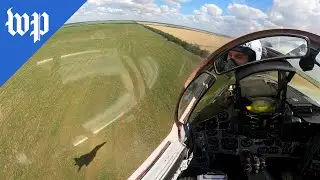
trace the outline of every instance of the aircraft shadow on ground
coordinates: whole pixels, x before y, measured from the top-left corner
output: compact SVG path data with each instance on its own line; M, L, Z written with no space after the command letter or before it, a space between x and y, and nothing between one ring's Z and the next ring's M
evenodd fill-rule
M88 153L83 155L78 158L74 158L75 163L74 165L78 166L78 173L81 170L82 166L86 165L86 167L92 162L95 157L97 152L106 142L104 142L98 145L92 150Z

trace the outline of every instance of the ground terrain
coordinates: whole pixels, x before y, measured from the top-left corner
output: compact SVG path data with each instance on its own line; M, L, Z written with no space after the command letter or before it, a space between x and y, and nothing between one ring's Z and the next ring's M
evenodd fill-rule
M0 90L0 158L2 166L0 176L9 179L126 179L148 156L171 130L175 105L180 91L193 69L199 65L200 58L138 24L123 24L109 23L101 24L91 23L70 26L60 29ZM215 37L197 32L157 27L187 41L199 44L203 47L207 47L212 51L227 42L226 37ZM295 77L295 83L313 93L314 86L302 78ZM91 163L86 167L82 167L79 172L75 164L74 157ZM226 80L221 78L216 84L222 84ZM102 142L106 142L102 147L94 148Z
M166 26L161 24L151 23L142 22L140 23L154 28L155 28L173 35L174 36L179 38L190 43L194 43L198 44L201 48L202 49L206 49L212 52L233 39L233 38L215 34L210 34L206 32L197 31L189 29L184 29L177 27L170 26Z
M186 79L194 67L199 64L200 58L141 26L136 24L84 24L60 29L0 90L0 158L2 166L0 175L9 179L125 179L141 164L171 130L175 105L180 91ZM74 159L82 156L84 161L90 161L88 167L83 166L79 172ZM106 142L103 146L93 150L97 145Z

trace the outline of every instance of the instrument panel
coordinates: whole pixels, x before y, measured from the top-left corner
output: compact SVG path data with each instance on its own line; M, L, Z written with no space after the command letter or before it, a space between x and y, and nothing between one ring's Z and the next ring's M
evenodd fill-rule
M299 142L284 142L278 137L270 134L266 134L258 137L264 137L258 139L234 133L232 129L232 124L230 120L230 116L227 111L223 111L216 116L200 122L196 126L196 143L203 148L204 148L209 152L215 153L234 154L239 155L243 152L248 150L254 153L260 154L266 157L287 157L291 155L295 147L299 146Z

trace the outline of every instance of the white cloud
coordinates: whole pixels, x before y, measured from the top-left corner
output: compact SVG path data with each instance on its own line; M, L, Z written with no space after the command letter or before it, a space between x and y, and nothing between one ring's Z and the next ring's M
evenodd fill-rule
M220 8L214 4L206 4L203 6L198 10L197 9L193 11L195 15L205 16L212 17L216 16L220 16L222 13L223 12L221 8Z
M122 4L120 3L129 4L154 4L154 0L88 0L88 4L96 4L100 5L103 4L113 4L117 3Z
M214 4L205 4L198 9L194 9L191 14L182 14L180 11L180 5L188 0L165 0L169 5L157 5L154 0L89 0L86 4L78 10L68 22L117 19L122 20L138 20L155 21L174 24L184 25L211 31L218 33L234 36L238 36L258 30L276 28L296 28L310 31L319 34L320 30L320 23L318 23L320 18L320 2L317 0L311 0L307 2L303 0L295 0L289 1L274 0L272 7L266 13L256 8L248 6L244 4L233 3L228 5L226 13L221 8Z
M318 0L307 0L309 1L301 0L296 0L286 1L274 0L273 5L269 13L269 20L275 24L279 26L282 26L290 28L295 28L305 30L309 30L319 34L320 30L320 25L319 21L320 17L320 1Z
M190 1L192 0L161 0L171 5L175 5L179 7L181 7L181 3L182 4L186 2Z
M107 11L109 13L113 13L118 14L123 12L123 10L122 9L110 8L108 6Z
M140 4L153 4L154 2L154 0L132 0L132 2Z
M162 5L160 8L161 11L164 12L169 12L169 7L166 5Z
M228 10L239 19L263 19L267 18L267 15L265 13L258 9L250 7L246 5L240 4L232 4L228 5Z
M89 0L87 4L90 6L91 4L93 8L96 8L97 4L99 6L113 7L121 9L127 11L131 11L135 12L140 10L141 11L146 11L146 13L151 13L149 12L157 10L157 6L154 2L154 0Z
M279 26L275 24L268 20L265 20L265 22L263 24L264 29L272 29L279 28L283 28L283 26Z
M162 5L161 7L160 5L160 10L162 15L165 14L172 14L172 15L176 13L179 13L179 10L176 8L170 8L170 7L166 5Z
M205 5L193 11L194 15L192 19L196 24L201 24L205 29L219 33L228 35L232 36L236 36L255 31L263 29L263 26L254 20L261 19L268 17L262 11L243 5L235 4L229 5L228 9L231 13L231 15L223 15L223 10L214 4L205 4ZM256 14L255 18L243 18L244 15L250 13L251 16L254 12Z
M220 8L214 4L206 4L200 9L206 12L209 16L220 16L222 13L223 12L221 8Z
M158 6L151 0L116 0L118 1L110 0L104 0L102 1L94 0L90 3L87 3L68 20L68 23L83 21L104 20L137 20L156 21L160 21L162 22L179 24L182 21L188 20L180 13L178 8L170 7L166 5Z
M224 33L229 33L229 35L233 36L244 35L244 34L256 31L262 30L263 28L263 26L256 21L252 20L241 20L237 18L232 18L228 19L224 18L224 22L222 25L221 29L222 29Z
M214 4L206 4L200 8L193 11L194 17L192 18L194 22L199 23L216 23L220 21L221 20L221 16L223 12L221 8L220 8Z
M108 8L104 7L97 7L97 10L102 13L118 14L122 14L123 12L123 10L121 9L106 7Z
M97 4L98 5L102 4L105 0L88 0L88 3Z
M228 4L228 10L231 15L225 16L219 7L213 4L212 7L212 16L208 11L208 6L207 4L193 11L193 17L191 19L196 26L219 33L235 36L246 34L251 32L265 29L284 28L293 28L305 30L318 34L320 34L320 23L318 23L320 18L320 0L314 0L306 1L300 0L284 1L278 0L274 0L274 3L268 12L264 12L258 9L242 4Z

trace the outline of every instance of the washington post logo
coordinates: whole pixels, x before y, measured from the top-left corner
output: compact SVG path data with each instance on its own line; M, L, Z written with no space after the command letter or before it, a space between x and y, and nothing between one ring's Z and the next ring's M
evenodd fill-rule
M8 27L8 32L13 36L14 36L18 33L20 36L24 36L31 29L30 36L33 36L34 43L38 41L40 41L40 37L46 34L49 30L49 15L45 12L41 14L36 12L34 12L31 16L30 18L25 12L22 16L17 13L13 14L12 12L12 8L11 8L7 10L8 20L5 25Z

